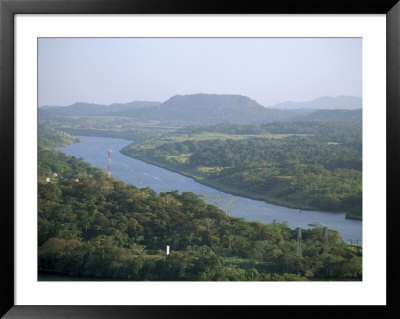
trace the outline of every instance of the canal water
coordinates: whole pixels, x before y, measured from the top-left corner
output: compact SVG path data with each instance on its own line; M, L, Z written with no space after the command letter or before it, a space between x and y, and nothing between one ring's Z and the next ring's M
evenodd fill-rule
M58 148L68 155L82 158L93 166L107 170L107 150L112 149L112 175L117 178L127 183L142 187L150 187L158 193L167 191L192 192L199 195L218 193L225 194L217 190L199 183L189 177L123 155L119 151L131 142L127 140L111 138L78 136L82 142ZM275 220L279 222L287 222L289 227L294 228L300 226L304 228L310 228L309 224L318 223L332 229L337 230L346 242L358 240L360 245L362 238L362 221L345 219L345 213L313 211L307 211L269 204L263 201L234 196L238 200L231 212L231 216L242 217L247 220L269 223Z

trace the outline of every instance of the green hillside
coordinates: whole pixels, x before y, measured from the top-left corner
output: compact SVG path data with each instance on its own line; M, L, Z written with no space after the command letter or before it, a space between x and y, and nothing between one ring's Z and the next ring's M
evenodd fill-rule
M349 218L362 219L362 126L358 123L344 123L313 121L303 121L301 122L279 122L257 126L235 125L224 123L212 126L181 129L157 138L151 138L133 143L121 150L125 154L192 177L200 182L229 193L291 207L329 211L345 211Z
M43 139L39 135L38 162L38 245L39 271L48 271L66 275L95 277L99 279L129 280L210 281L245 280L362 280L362 249L344 243L336 231L328 230L329 245L324 253L322 229L318 224L309 230L303 230L302 255L297 255L296 230L292 230L284 223L264 224L227 216L224 212L191 193L172 192L157 194L149 188L140 189L107 176L101 169L94 168L84 161L50 149L42 144ZM42 127L39 134L51 138L54 132ZM171 246L171 255L165 256L164 251L167 244ZM57 177L46 180L55 173Z
M83 117L112 117L122 119L138 125L169 126L207 125L228 122L239 124L259 124L280 121L311 120L338 121L352 121L361 122L362 118L361 109L353 110L336 110L296 109L287 110L275 108L266 108L249 97L238 95L196 94L189 95L175 95L163 103L155 102L133 102L125 104L100 105L85 103L77 103L73 105L64 107L39 107L39 120L67 119L70 123L73 119L78 122Z

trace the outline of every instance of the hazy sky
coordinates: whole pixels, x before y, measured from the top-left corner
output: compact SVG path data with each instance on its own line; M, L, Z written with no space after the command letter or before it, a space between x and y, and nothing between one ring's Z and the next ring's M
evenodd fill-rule
M125 103L138 100L155 101L164 101L176 94L210 93L223 94L238 94L247 96L266 106L286 101L308 101L321 96L362 95L362 38L154 38L40 38L38 54L39 88L39 105L68 105L78 102L96 103L100 104Z

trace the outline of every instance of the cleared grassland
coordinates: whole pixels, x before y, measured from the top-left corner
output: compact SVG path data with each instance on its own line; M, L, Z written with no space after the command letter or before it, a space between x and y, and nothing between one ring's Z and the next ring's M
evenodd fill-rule
M269 139L274 138L285 138L291 136L307 136L310 134L272 134L268 133L260 134L232 134L220 133L202 132L204 133L190 135L186 134L176 134L164 140L170 140L174 142L194 141L209 140L228 140L226 139L235 140L242 140L252 138L265 138Z
M289 137L294 136L310 136L310 134L272 134L268 133L262 134L233 134L217 133L205 132L198 134L180 134L174 133L168 134L165 132L166 136L147 140L145 142L135 145L134 148L138 149L147 150L155 148L168 143L180 143L188 141L208 141L219 140L223 141L228 140L244 140L252 138L271 139L280 139ZM184 157L187 155L183 153ZM178 161L181 160L177 158Z

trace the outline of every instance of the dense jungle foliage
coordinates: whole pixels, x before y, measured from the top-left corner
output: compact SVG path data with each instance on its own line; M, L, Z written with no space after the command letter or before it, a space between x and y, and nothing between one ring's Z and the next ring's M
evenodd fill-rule
M182 128L161 138L149 138L145 141L135 142L125 148L123 153L182 173L194 177L199 181L224 191L244 196L303 209L315 209L329 211L345 211L349 218L362 219L362 123L347 122L298 121L300 122L278 122L255 126L224 123L207 127Z
M112 178L108 178L103 170L92 167L82 160L54 150L54 145L75 142L75 138L65 133L56 133L42 126L39 131L38 162L38 253L39 269L67 275L128 280L140 280L173 281L178 280L205 281L228 280L362 280L362 248L346 245L335 230L328 230L328 245L326 253L323 247L323 228L317 224L310 229L303 230L301 256L297 252L296 230L289 229L286 223L263 224L232 217L194 194L175 191L157 194L149 188L141 189ZM170 245L172 251L167 257L164 253L166 245Z

